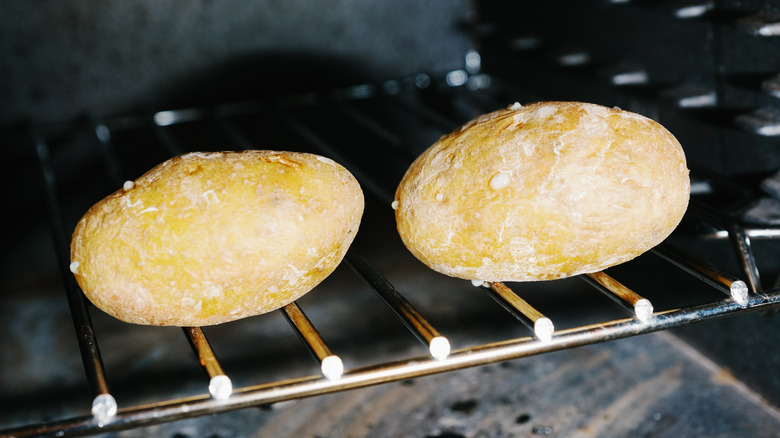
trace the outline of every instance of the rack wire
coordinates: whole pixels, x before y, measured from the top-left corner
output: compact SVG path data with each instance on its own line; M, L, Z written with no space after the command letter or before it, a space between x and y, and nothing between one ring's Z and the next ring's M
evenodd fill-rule
M465 347L452 346L447 338L365 257L350 249L344 262L377 293L381 300L428 350L427 357L400 357L395 360L346 370L340 356L330 348L297 302L287 305L281 311L323 372L319 374L236 388L224 371L201 327L187 327L183 329L198 362L209 378L200 396L160 400L150 404L125 406L113 397L106 376L96 332L90 318L90 306L70 274L68 248L57 176L47 134L62 127L46 129L37 127L30 130L29 142L35 151L45 192L46 212L88 382L93 399L90 415L0 431L1 436L70 436L103 433L369 386L650 333L706 320L750 312L769 312L780 306L780 287L762 288L750 238L775 238L777 229L746 228L728 215L695 200L687 218L708 224L717 238L730 238L745 281L663 243L651 251L673 269L684 271L714 290L716 297L705 303L677 308L655 308L652 302L602 271L579 277L616 302L627 311L626 317L556 331L553 321L522 298L511 286L501 283L474 283L532 331L530 335ZM387 189L326 139L325 135L290 111L301 106L324 105L352 123L361 125L374 139L411 158L415 148L405 148L404 139L381 121L354 108L353 102L376 99L442 134L466 121L414 98L426 89L438 87L443 81L425 74L377 85L364 85L331 91L265 100L223 104L216 107L161 111L152 115L88 122L87 135L96 142L110 178L120 186L125 179L111 139L116 132L138 130L153 131L168 157L188 150L168 133L169 128L196 122L214 123L225 139L240 148L256 147L233 119L237 117L258 117L270 110L314 148L345 165L358 179L367 192L389 207L392 197ZM502 106L494 90L501 85L494 82L489 89L469 89L465 86L449 87L444 93L464 95L476 110L483 113L488 105Z

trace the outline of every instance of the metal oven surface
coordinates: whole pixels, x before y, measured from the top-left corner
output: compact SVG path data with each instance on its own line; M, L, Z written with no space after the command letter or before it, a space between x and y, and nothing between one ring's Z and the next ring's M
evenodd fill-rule
M95 434L157 425L219 413L238 414L251 407L268 407L270 431L275 406L306 398L310 410L331 408L332 399L348 405L391 403L364 400L397 396L395 403L425 412L427 392L420 389L454 375L467 386L442 385L465 402L448 406L449 422L440 420L427 436L443 436L450 429L471 436L480 431L498 436L496 423L472 425L464 416L482 401L483 409L505 409L520 398L505 391L514 384L538 394L522 401L555 400L562 409L550 414L519 412L508 416L514 429L542 435L569 430L584 434L618 430L639 420L630 411L640 412L659 437L711 426L720 431L741 427L761 435L780 426L776 410L738 382L724 391L732 395L705 408L716 418L736 403L741 420L724 425L693 417L658 430L670 413L657 411L667 393L682 392L674 401L725 390L699 381L719 374L718 367L672 336L655 334L630 343L619 340L741 314L771 314L780 304L780 288L762 287L750 238L777 238L777 228L746 228L728 214L706 203L715 185L701 179L704 196L695 195L684 225L667 242L636 260L601 273L541 284L476 284L443 277L424 268L405 251L395 233L391 204L393 188L412 159L441 135L482 113L529 97L489 75L459 70L441 76L422 74L408 78L262 100L226 103L57 126L31 126L9 137L24 150L11 165L26 170L34 195L17 195L23 211L36 214L17 218L21 236L30 227L43 226L53 239L39 263L57 266L61 277L55 301L62 310L66 299L77 337L65 342L70 353L58 372L86 370L86 383L73 394L73 375L62 376L62 391L33 391L39 398L24 400L0 425L7 425L1 434L14 436ZM107 317L87 304L68 271L68 237L80 215L92 204L163 159L192 150L231 150L248 148L302 150L329 156L351 170L367 193L367 207L360 233L339 270L309 295L277 312L217 327L178 329L128 326ZM612 419L591 419L587 424L567 423L565 391L556 381L590 379L610 390L589 389ZM739 268L715 266L685 252L688 243L706 238L735 260ZM388 437L423 419L392 425L374 416L352 431L382 423ZM27 373L10 368L11 393L24 393L25 384L13 378ZM16 327L12 342L22 344L33 336ZM541 368L510 360L539 355ZM644 389L635 395L615 389L618 385ZM497 375L480 385L480 369ZM5 363L24 362L4 349ZM75 414L60 407L77 399ZM665 367L681 354L678 368ZM345 410L336 410L332 417L349 417ZM292 434L291 424L273 426ZM620 405L607 394L624 396ZM493 394L475 395L487 386ZM612 348L623 352L608 360ZM318 419L320 426L333 420Z

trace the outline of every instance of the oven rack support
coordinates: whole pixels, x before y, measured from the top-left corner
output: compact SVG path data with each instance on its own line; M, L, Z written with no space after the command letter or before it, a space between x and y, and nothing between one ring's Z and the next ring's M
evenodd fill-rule
M548 341L525 337L454 350L447 358L413 357L369 367L348 370L338 379L330 379L320 376L310 376L235 389L229 398L221 400L208 395L163 401L159 403L121 408L111 420L102 424L92 415L18 429L1 431L2 436L75 436L121 430L274 403L364 387L529 356L649 333L725 316L771 308L780 305L780 290L775 289L751 297L746 305L740 305L729 299L682 309L674 309L655 313L649 323L633 317L559 331Z
M625 318L556 331L551 321L517 295L512 289L501 283L479 284L510 313L533 330L535 335L452 349L445 334L439 333L390 282L363 257L350 250L345 260L370 286L416 337L429 347L429 356L408 357L364 367L344 370L336 352L331 352L315 327L295 302L281 310L314 358L323 365L323 374L236 388L230 385L200 327L183 329L211 382L221 380L216 389L195 397L164 400L147 405L125 406L111 396L87 302L70 274L68 248L49 145L41 131L33 131L30 137L40 166L51 230L88 382L94 396L93 415L72 418L0 431L0 436L79 436L121 430L352 389L423 376L660 331L693 323L742 313L773 310L780 306L780 287L761 289L747 231L738 224L698 204L688 214L726 230L750 283L744 282L663 245L653 250L672 267L679 268L728 296L699 305L659 310L629 288L603 273L581 276L587 282L616 301L631 314ZM204 110L192 109L157 113L152 123L140 122L142 126L152 126L170 155L184 150L164 129L171 124L203 119L212 113ZM256 111L264 105L244 103L222 107L219 122L223 130L240 144L251 147L239 129L230 122L230 114ZM439 125L452 123L447 117L417 103L404 101L403 106L423 119ZM316 132L297 119L287 117L288 125L317 146L336 153ZM112 133L107 124L94 123L94 131L107 161L114 164L110 141ZM387 194L365 174L357 172L361 182L379 200L387 200ZM351 88L335 94L344 98L339 102L372 97L365 87L359 93ZM326 359L338 359L337 372L324 371ZM115 180L122 182L117 165L109 165ZM544 321L548 328L537 331L538 321ZM373 120L374 130L382 124Z

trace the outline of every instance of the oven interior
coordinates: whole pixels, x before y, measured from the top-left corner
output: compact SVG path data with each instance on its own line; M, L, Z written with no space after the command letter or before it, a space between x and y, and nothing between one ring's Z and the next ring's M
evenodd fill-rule
M595 1L504 3L362 5L348 1L331 10L292 2L259 11L248 3L218 10L209 3L183 7L170 23L170 3L98 6L89 2L70 8L12 6L1 35L10 79L2 92L10 103L3 113L9 233L3 259L2 346L0 435L40 435L281 436L773 436L780 427L780 388L777 309L780 304L778 233L780 193L780 2L720 2ZM665 243L635 260L594 275L530 284L480 285L435 274L412 257L397 237L391 203L395 187L412 160L435 140L476 116L515 102L581 100L641 112L668 127L684 146L692 172L692 205L682 225ZM115 321L86 302L68 270L68 243L76 222L91 205L168 157L193 150L296 149L334 158L355 174L366 194L366 210L358 237L337 272L290 308L219 326L188 329L134 326ZM30 38L19 23L26 13L69 38ZM330 380L321 370L323 347L342 361L345 374ZM224 401L208 392L211 377L227 374L234 392ZM120 35L145 25L145 37L90 40L112 29ZM541 339L533 324L541 315L554 323L553 339ZM638 316L633 304L638 296L652 302L652 317ZM193 45L189 57L203 58L194 69L185 56L164 51ZM447 338L452 351L431 349L433 338ZM118 409L114 416L100 416L114 401ZM277 14L300 12L277 25Z

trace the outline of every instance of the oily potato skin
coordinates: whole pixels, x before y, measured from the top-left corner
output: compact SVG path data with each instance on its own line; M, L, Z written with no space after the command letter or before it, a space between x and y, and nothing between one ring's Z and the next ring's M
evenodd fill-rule
M348 171L330 159L310 154L272 151L245 151L239 152L191 153L170 159L94 205L77 224L71 243L71 269L84 293L97 307L123 321L144 325L199 326L218 324L267 312L283 306L305 294L330 274L340 262L358 230L364 206L363 194L358 183Z
M671 133L653 120L631 112L580 102L540 102L522 106L518 104L479 117L440 139L413 162L397 188L394 205L398 231L406 247L420 260L434 270L455 277L484 281L524 281L549 280L598 271L634 258L661 242L677 227L687 208L690 188L689 173L682 147Z

